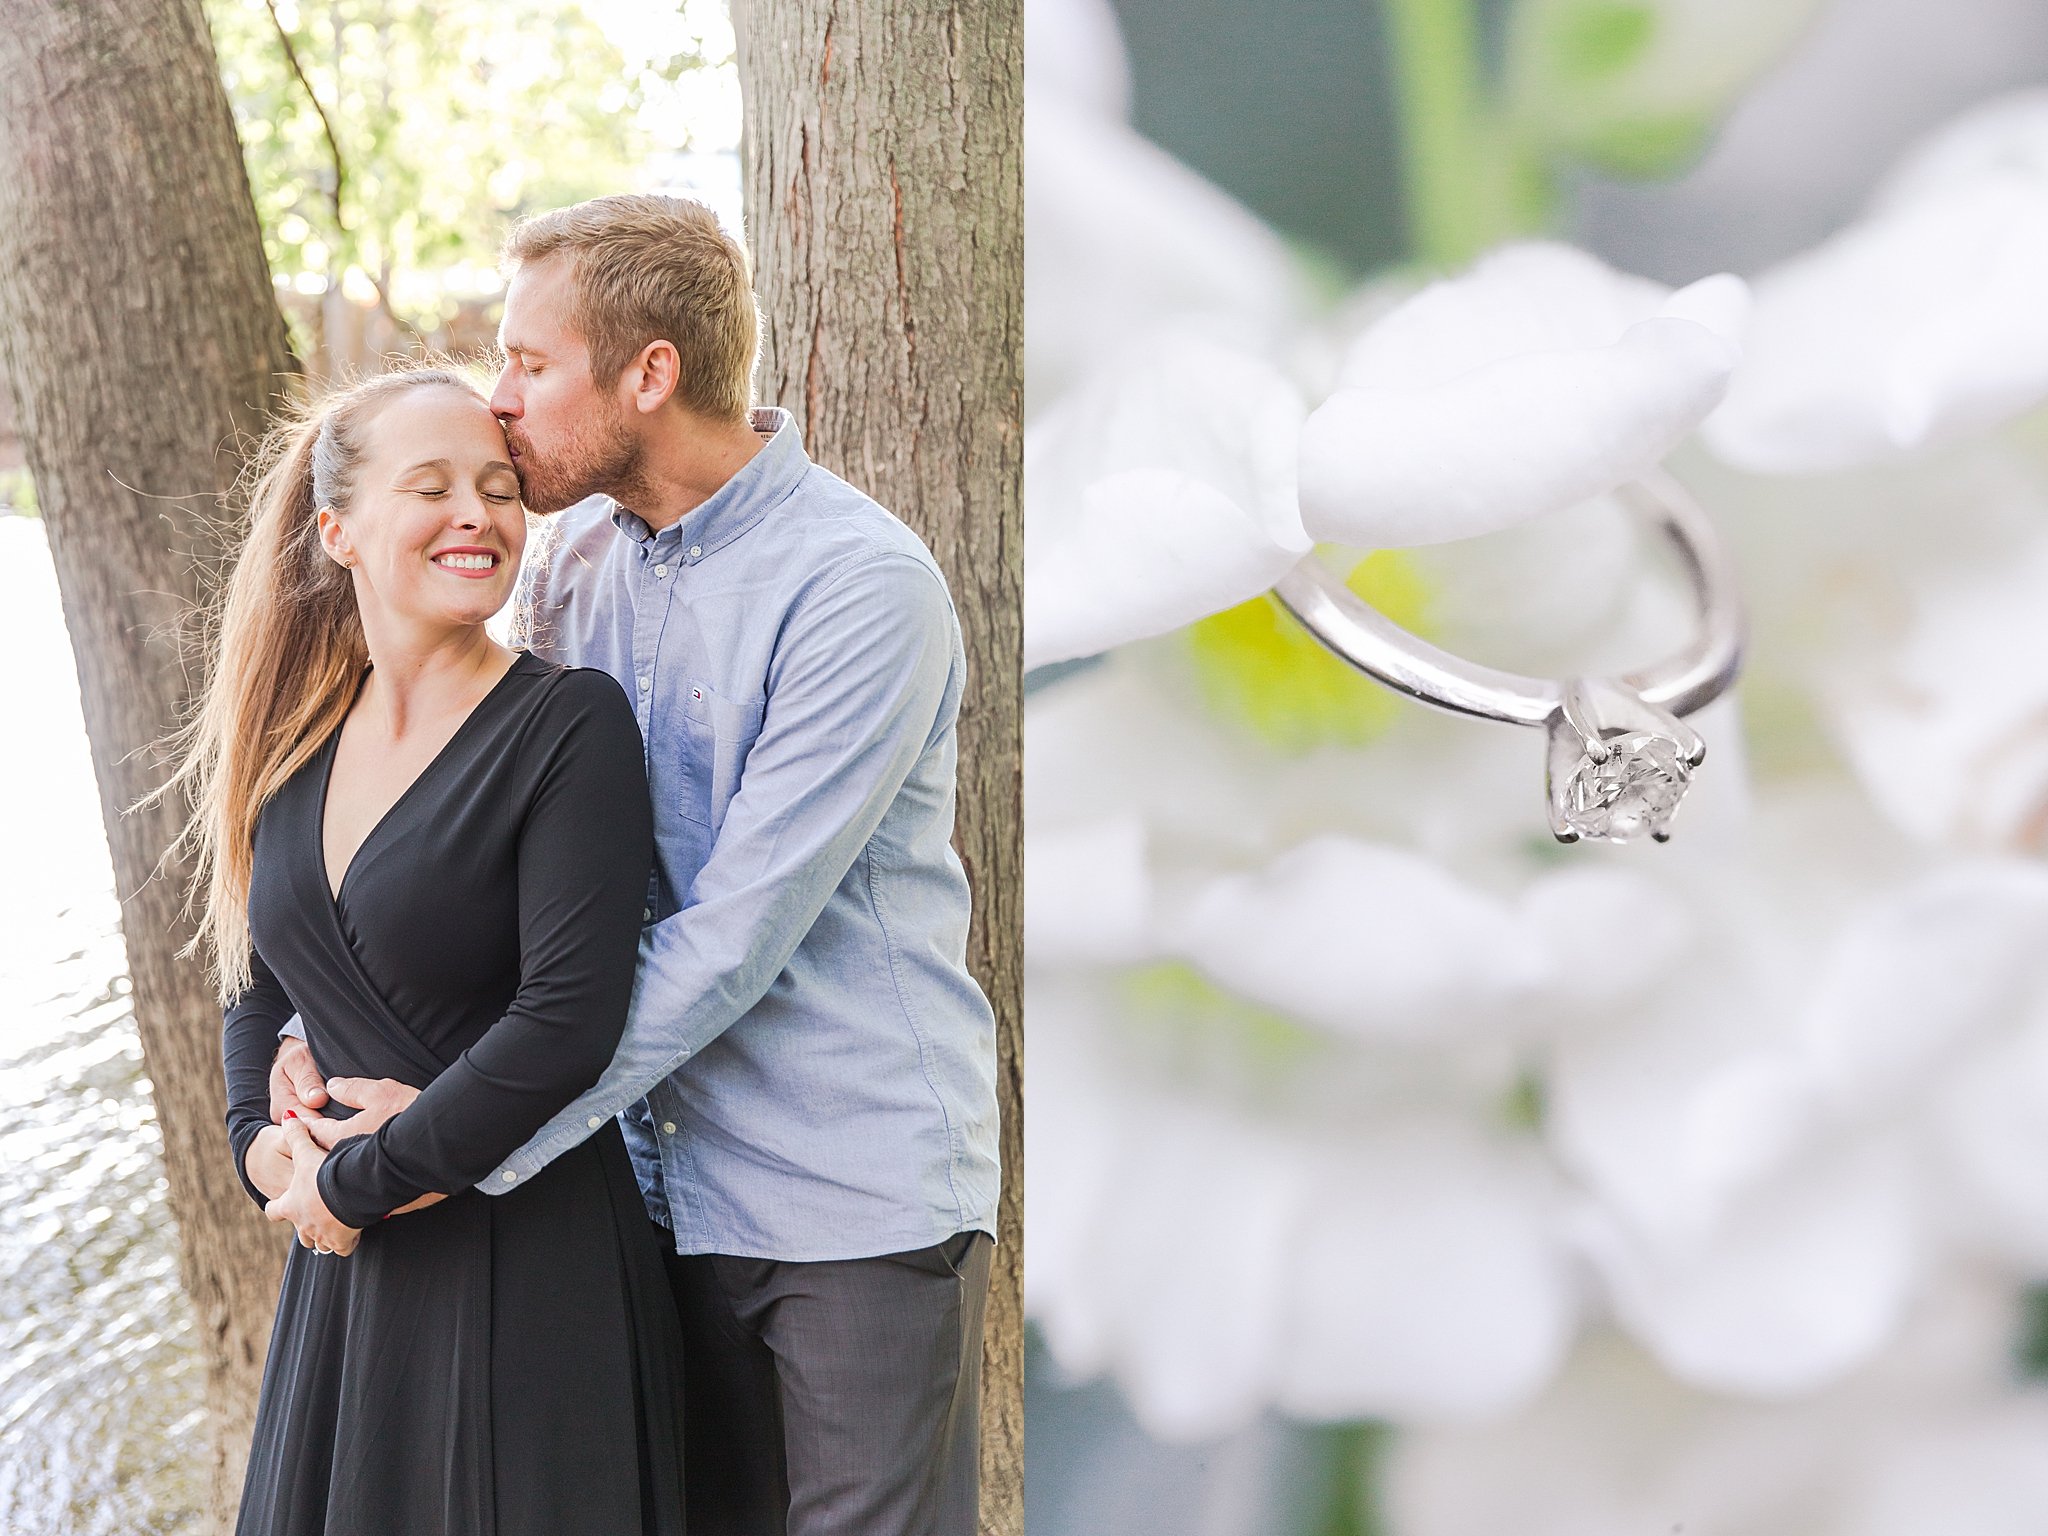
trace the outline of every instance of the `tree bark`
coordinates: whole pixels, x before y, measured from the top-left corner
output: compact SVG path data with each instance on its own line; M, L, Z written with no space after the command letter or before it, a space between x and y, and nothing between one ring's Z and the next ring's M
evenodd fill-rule
M749 241L766 319L760 393L794 412L811 455L903 517L929 544L949 579L965 632L971 678L960 727L960 797L956 841L976 893L970 961L997 1014L1002 1122L1003 1193L984 1356L982 1531L1017 1536L1023 1530L1020 666L1021 662L1022 26L1018 0L776 0L733 0L744 113L745 188Z
M239 1491L284 1244L234 1180L225 1146L218 1006L201 966L175 956L193 929L181 910L188 866L161 860L182 818L176 805L126 812L166 771L152 747L181 719L197 681L184 667L184 634L220 548L220 502L293 364L201 0L0 0L0 370L8 377L63 596L119 894L135 1014L155 1101L185 1288L195 1311L212 1409L212 1513L223 1528Z

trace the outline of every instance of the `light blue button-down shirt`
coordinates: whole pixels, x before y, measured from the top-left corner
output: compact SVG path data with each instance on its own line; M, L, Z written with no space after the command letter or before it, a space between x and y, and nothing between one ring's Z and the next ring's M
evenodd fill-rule
M609 671L635 702L647 749L657 840L634 998L622 1044L602 1080L489 1177L482 1188L504 1193L619 1114L651 1212L675 1231L678 1250L793 1260L847 1259L928 1246L965 1229L993 1230L998 1189L995 1048L992 1010L965 966L969 887L953 847L957 715L966 668L958 622L937 565L915 534L871 499L809 460L787 412L756 411L763 450L711 498L660 534L607 498L559 513L530 556L518 640L547 660Z

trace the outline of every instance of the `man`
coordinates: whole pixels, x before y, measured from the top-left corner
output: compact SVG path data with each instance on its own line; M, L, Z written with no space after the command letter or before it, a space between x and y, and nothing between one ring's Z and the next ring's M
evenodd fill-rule
M495 396L528 507L559 516L531 559L520 612L524 642L547 659L609 670L635 703L646 742L658 837L632 1012L620 1051L602 1081L485 1181L503 1194L619 1113L652 1216L661 1226L686 1337L687 1495L693 1530L720 1535L966 1536L976 1528L980 1335L998 1190L993 1013L964 967L969 888L952 847L957 713L966 667L957 621L937 566L913 533L869 498L809 460L787 412L748 409L759 325L744 254L700 204L652 196L604 198L530 220L513 233ZM276 1077L280 1108L326 1098L302 1045L284 1044ZM406 1100L393 1086L334 1083L335 1097L388 1117Z

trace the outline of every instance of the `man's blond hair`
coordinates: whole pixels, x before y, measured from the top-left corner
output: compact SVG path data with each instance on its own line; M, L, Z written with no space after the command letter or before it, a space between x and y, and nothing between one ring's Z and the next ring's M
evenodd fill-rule
M569 258L575 295L570 319L588 346L593 380L608 387L650 341L668 340L681 359L676 398L695 412L722 421L746 419L760 331L747 256L704 204L683 198L649 194L603 197L525 219L509 235L502 257L507 270L562 254Z

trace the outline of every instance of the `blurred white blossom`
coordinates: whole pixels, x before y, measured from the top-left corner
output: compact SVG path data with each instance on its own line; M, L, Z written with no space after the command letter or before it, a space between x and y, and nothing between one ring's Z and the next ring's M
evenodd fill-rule
M2041 274L2048 269L2048 92L2028 92L1980 106L1916 149L1878 191L1866 216L1816 248L1759 276L1746 364L1705 432L1709 443L1732 464L1771 473L1827 471L1935 445L2003 423L2048 394L2048 305Z
M1157 1437L1222 1435L1268 1412L1399 1425L1388 1503L1394 1536L1600 1536L1684 1525L1695 1536L2015 1536L2048 1493L2048 1408L2009 1371L2020 1288L2048 1278L2048 962L2048 775L2048 467L2031 413L2048 397L2048 110L2035 95L1986 104L1908 154L1857 223L1746 285L1725 274L1672 292L1554 242L1513 242L1433 284L1396 273L1320 311L1252 216L1130 135L1113 89L1071 89L1032 131L1063 143L1069 178L1033 168L1026 650L1032 665L1096 658L1042 682L1026 703L1029 1308L1066 1371L1110 1374ZM1259 593L1312 547L1370 601L1441 646L1514 670L1619 669L1681 643L1685 608L1605 494L1662 460L1697 489L1737 548L1756 628L1743 697L1700 717L1712 754L1670 849L1555 850L1543 835L1536 735L1432 714L1382 695L1301 637ZM1660 101L1716 112L1813 9L1666 5L1626 7L1652 16L1586 114ZM1600 7L1523 6L1516 25L1566 36ZM1158 206L1169 251L1118 231L1127 210Z

